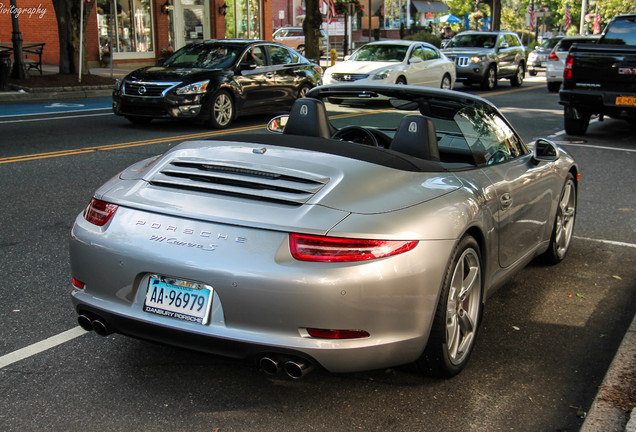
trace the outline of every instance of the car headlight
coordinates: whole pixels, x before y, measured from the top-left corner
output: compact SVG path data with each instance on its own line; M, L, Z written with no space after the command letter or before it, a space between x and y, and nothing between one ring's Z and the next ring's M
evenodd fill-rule
M473 56L470 58L470 62L473 63L481 63L486 60L486 56Z
M373 79L382 80L386 79L391 75L392 71L391 69L386 69L376 73L373 77Z
M118 79L116 79L114 86L114 90L116 91L120 91L122 87L122 80Z
M177 89L176 93L180 95L187 94L196 94L205 93L210 80L206 80L186 85Z

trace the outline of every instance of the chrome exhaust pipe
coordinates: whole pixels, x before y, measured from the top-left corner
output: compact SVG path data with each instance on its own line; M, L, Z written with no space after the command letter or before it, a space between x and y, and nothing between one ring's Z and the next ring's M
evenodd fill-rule
M279 361L270 357L265 356L260 359L259 364L260 368L268 375L273 376L279 374L281 370L281 365Z
M92 323L90 317L86 315L83 314L78 316L77 321L80 327L85 330L88 331L92 331L93 329Z
M285 362L284 367L285 372L290 378L295 379L300 379L305 375L313 370L314 366L309 362L303 359L299 359L289 360Z
M105 322L98 318L99 319L94 319L91 323L93 329L98 335L102 336L106 336L114 332L110 329L110 328Z

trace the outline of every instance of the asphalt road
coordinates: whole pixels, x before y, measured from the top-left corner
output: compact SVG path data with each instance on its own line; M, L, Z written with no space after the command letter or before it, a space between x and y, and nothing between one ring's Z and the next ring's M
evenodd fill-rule
M163 151L188 138L205 137L221 133L190 124L157 122L137 127L93 105L87 110L43 111L36 106L57 101L15 105L0 116L0 430L25 431L44 429L52 431L173 431L355 431L577 431L636 309L636 196L635 183L636 133L623 123L612 120L591 124L589 134L582 139L565 136L557 98L538 80L513 90L506 81L486 96L500 107L526 141L543 135L563 144L579 161L582 173L575 238L566 261L552 268L532 263L488 300L474 353L466 370L450 381L421 376L406 366L347 375L315 371L299 381L268 377L250 363L163 346L114 335L105 338L78 331L69 296L71 288L67 246L70 227L97 187L131 163ZM259 130L270 116L243 118L234 124L237 130Z

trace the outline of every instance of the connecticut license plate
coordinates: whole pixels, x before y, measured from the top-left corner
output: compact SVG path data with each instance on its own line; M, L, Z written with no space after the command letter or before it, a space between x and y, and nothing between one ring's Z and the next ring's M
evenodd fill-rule
M616 105L636 106L636 97L627 96L624 96L620 97L616 97Z
M200 324L206 325L208 322L210 307L213 291L212 287L204 284L195 282L175 279L155 275L151 275L149 282L144 304L143 309L146 312Z

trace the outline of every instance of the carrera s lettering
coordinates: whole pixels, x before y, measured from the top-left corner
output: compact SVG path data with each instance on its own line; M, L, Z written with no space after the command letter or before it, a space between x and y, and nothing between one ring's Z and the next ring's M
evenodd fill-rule
M180 228L174 225L167 225L155 222L148 225L148 222L143 220L137 220L135 225L146 226L152 229L161 231L191 235L207 238L213 238L219 240L230 240L232 237L228 234L216 233L209 231L196 231L190 228ZM237 236L233 237L233 241L237 243L246 243L248 238ZM158 238L161 236L152 236ZM151 240L156 240L155 238L151 238Z
M173 237L171 238L163 236L152 235L149 240L161 243L165 242L165 243L178 246L186 246L184 247L199 249L205 251L212 251L216 250L217 246L216 244L210 244L206 245L195 243L188 242L179 240Z

